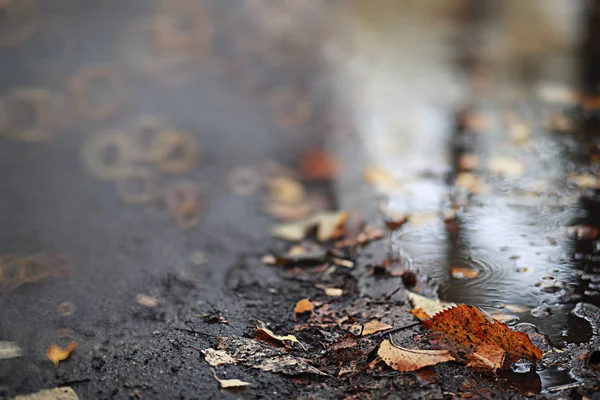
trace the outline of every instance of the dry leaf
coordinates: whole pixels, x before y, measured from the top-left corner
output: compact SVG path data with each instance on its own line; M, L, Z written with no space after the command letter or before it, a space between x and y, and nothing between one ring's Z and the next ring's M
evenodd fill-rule
M425 313L430 316L433 316L438 313L446 309L456 306L456 303L445 302L441 302L436 300L432 300L420 295L416 294L412 292L407 292L407 296L411 302L414 308L419 308Z
M378 350L378 356L389 366L395 370L402 372L414 371L427 366L435 365L442 362L452 361L456 360L447 350L428 350L408 349L395 346L388 340L384 340L381 344Z
M273 347L264 345L252 339L237 337L219 337L219 349L214 349L210 348L201 351L205 356L205 360L212 366L227 364L238 364L270 372L277 372L289 375L296 375L304 373L309 373L327 376L328 375L311 366L304 360L298 357L293 356Z
M466 356L470 361L467 365L467 367L471 367L477 370L495 370L503 367L506 353L503 349L497 346L489 344L482 344L477 349L475 353Z
M470 268L458 267L452 267L451 270L451 274L453 278L464 279L472 279L476 278L479 274L479 270Z
M502 175L512 178L516 178L520 177L524 174L525 168L524 164L518 160L512 158L504 157L492 157L488 162L488 168L491 172Z
M317 214L307 219L295 222L275 225L271 230L271 235L278 238L290 241L298 241L303 240L312 228L317 227L317 239L320 241L326 241L340 236L345 221L348 216L347 212L343 211L341 212L325 212Z
M482 193L482 187L478 176L472 173L466 172L462 172L457 175L456 181L456 185L465 189L471 193L478 194Z
M140 293L139 292L136 296L136 302L141 305L149 308L157 306L159 304L159 300L155 297Z
M387 193L393 192L394 190L398 189L398 184L396 180L392 174L386 170L382 168L374 166L371 166L366 168L363 174L365 181L376 186L380 191Z
M23 351L17 343L8 341L0 341L0 360L7 359L17 358L23 356Z
M349 330L355 335L360 336L364 336L372 334L378 332L391 329L394 327L390 325L377 320L373 320L363 324L356 324L351 326Z
M300 162L300 168L303 178L309 181L323 181L332 180L336 178L339 172L339 166L337 161L331 153L321 149L314 149L305 153Z
M236 379L219 379L215 372L213 368L211 368L211 371L216 380L218 381L223 389L241 387L250 385L250 383L246 382Z
M343 295L343 289L337 288L325 288L324 291L327 296L332 297L339 297Z
M583 174L579 175L575 174L569 174L569 180L574 182L575 183L580 187L584 188L588 188L597 187L598 183L597 178L592 175L588 174Z
M298 205L304 200L305 194L304 187L299 182L287 177L279 177L268 180L268 185L271 191L271 200L280 203L291 205Z
M479 167L481 161L479 156L471 154L462 154L459 160L459 168L462 170L470 170L475 169Z
M58 366L60 361L67 359L74 350L78 347L77 343L73 341L64 349L55 344L50 345L46 351L46 357L56 365L54 366Z
M422 322L424 326L433 331L442 333L447 338L459 345L469 349L485 344L495 345L508 353L510 363L521 358L525 358L534 363L541 359L542 353L531 341L525 333L513 331L505 324L486 317L481 311L470 305L462 304L439 313L428 320Z
M266 326L263 322L258 320L255 327L257 335L256 339L262 340L268 343L275 344L282 344L286 347L291 348L290 343L297 343L304 349L304 345L298 341L296 337L292 335L280 336L276 335L269 329Z
M302 314L308 312L312 312L314 308L314 304L307 298L306 298L297 302L297 303L294 310L294 320L296 319L297 314Z
M33 394L16 396L13 400L79 400L79 398L75 391L70 387L65 386L55 388L42 390Z

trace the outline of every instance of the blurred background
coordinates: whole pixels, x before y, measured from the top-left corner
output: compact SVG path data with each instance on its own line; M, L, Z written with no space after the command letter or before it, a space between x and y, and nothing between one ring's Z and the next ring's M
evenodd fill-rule
M0 340L19 340L24 347L47 341L71 314L91 320L114 312L122 302L169 272L199 282L208 302L227 298L229 274L244 254L261 254L269 249L263 239L273 221L295 221L322 210L357 209L372 220L409 218L407 225L391 233L391 257L429 278L442 300L490 306L510 323L532 322L559 344L585 341L592 331L570 312L579 300L599 304L598 183L598 108L599 5L595 1L361 0L152 0L1 0L0 9Z

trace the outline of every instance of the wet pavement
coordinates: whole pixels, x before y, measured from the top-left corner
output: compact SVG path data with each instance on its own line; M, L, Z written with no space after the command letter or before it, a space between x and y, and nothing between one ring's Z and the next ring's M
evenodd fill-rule
M444 398L472 392L480 395L517 396L590 393L597 361L565 370L566 361L538 365L538 372L520 364L493 377L468 374L457 365L439 365L433 382L413 373L352 379L291 377L235 366L217 372L253 382L244 392L222 392L199 351L218 344L217 336L247 336L258 318L288 332L295 327L294 303L307 297L339 305L365 297L390 300L394 326L412 322L401 277L374 277L372 268L388 258L416 274L421 293L447 301L476 305L519 330L536 329L567 357L598 352L593 309L578 303L600 306L598 228L598 102L592 93L578 95L571 87L593 82L594 41L573 34L579 10L557 1L543 21L558 35L537 53L493 39L524 29L510 10L480 9L465 1L432 8L383 2L376 7L360 1L344 6L324 1L320 9L294 2L232 1L89 2L32 0L8 5L0 25L2 114L0 121L0 341L17 342L25 355L0 361L0 398L58 386L72 386L81 398L281 398L397 396L402 389L412 397ZM360 210L369 225L383 226L383 218L407 215L409 222L352 257L356 265L351 272L323 272L327 284L343 287L348 298L337 302L324 296L311 277L263 264L263 255L285 251L285 244L269 236L273 222L305 213L326 210ZM295 175L309 151L321 149L337 158L340 172L322 179L298 178L310 198L291 206L269 204L273 176ZM56 369L44 354L50 343L66 346L72 340L80 347ZM332 333L307 331L298 337L318 349ZM490 42L507 53L501 61L487 53ZM499 28L502 21L516 21L511 28ZM401 344L409 338L401 333L395 339Z

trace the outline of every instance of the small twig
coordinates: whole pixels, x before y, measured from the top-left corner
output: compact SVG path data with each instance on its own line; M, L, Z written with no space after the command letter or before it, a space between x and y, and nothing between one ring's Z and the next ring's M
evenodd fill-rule
M376 336L381 337L382 337L386 335L390 335L392 334L418 325L422 323L420 321L414 323L399 327L393 328L387 331L381 333Z

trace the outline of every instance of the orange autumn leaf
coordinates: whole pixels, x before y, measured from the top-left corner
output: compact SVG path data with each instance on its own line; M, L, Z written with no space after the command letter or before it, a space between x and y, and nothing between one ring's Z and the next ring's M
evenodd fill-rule
M467 365L467 367L471 367L477 370L494 370L502 368L505 360L506 351L496 345L488 344L483 344L478 347L476 352L465 357L471 361Z
M473 268L457 267L452 267L451 270L451 274L453 278L460 279L472 279L476 278L479 274L479 270Z
M306 298L297 302L294 311L294 319L295 321L297 314L302 314L308 312L312 312L314 308L314 304L307 298Z
M64 360L68 358L73 351L78 347L77 343L73 341L64 349L59 346L55 344L50 345L46 351L46 357L56 365L54 366L58 366L59 362Z
M378 356L389 366L395 370L402 372L414 371L424 367L434 365L443 362L457 360L446 350L429 350L407 349L393 345L389 340L384 340L381 344L378 350Z
M483 344L493 345L502 349L509 355L508 361L513 362L521 358L525 358L534 363L542 358L542 352L531 341L525 333L513 331L504 323L488 318L477 308L466 304L462 304L439 313L430 319L423 321L423 325L429 329L440 333L457 344L471 350Z
M304 154L300 162L300 169L305 180L310 181L325 181L335 179L339 172L339 165L333 154L321 149L313 149Z

